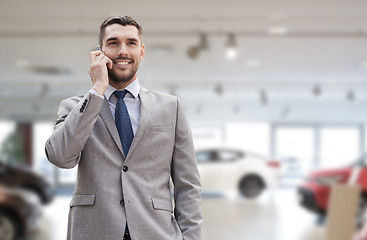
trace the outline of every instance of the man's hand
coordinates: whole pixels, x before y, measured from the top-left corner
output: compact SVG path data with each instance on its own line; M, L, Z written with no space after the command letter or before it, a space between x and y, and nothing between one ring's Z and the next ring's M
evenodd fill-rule
M113 65L113 61L103 54L103 52L98 50L99 51L96 51L90 52L90 63L89 74L93 83L93 88L99 95L103 95L109 84L108 71L107 67L111 70Z

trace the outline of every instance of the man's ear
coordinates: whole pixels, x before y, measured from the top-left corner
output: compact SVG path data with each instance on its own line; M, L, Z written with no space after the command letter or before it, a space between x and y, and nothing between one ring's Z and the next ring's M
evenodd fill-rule
M145 55L145 46L146 45L142 44L140 58L140 60L143 60Z

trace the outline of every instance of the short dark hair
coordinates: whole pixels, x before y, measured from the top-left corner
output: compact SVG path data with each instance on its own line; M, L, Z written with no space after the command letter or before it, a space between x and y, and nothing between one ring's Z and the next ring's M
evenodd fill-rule
M136 27L139 33L140 40L142 37L142 28L140 24L130 16L112 16L104 20L100 26L99 37L99 44L102 45L103 39L105 34L105 30L108 25L117 24L123 25L124 26L131 25Z

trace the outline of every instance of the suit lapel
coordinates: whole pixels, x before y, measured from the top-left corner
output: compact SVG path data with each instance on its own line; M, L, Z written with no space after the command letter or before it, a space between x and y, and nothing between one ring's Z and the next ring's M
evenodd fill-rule
M115 142L117 146L122 154L124 156L123 151L120 139L116 125L110 109L109 106L107 99L105 97L100 113L100 115Z
M144 133L146 129L149 125L149 121L151 113L151 101L150 97L149 92L148 90L142 87L139 93L139 94L141 102L140 122L139 123L138 128L133 140L126 158L128 158L134 150Z

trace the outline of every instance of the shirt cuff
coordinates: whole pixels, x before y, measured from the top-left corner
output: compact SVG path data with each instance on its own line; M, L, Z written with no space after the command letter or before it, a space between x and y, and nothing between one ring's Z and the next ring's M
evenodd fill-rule
M93 88L91 89L90 89L89 93L90 91L90 93L99 97L103 99L104 99L104 95L99 95Z

